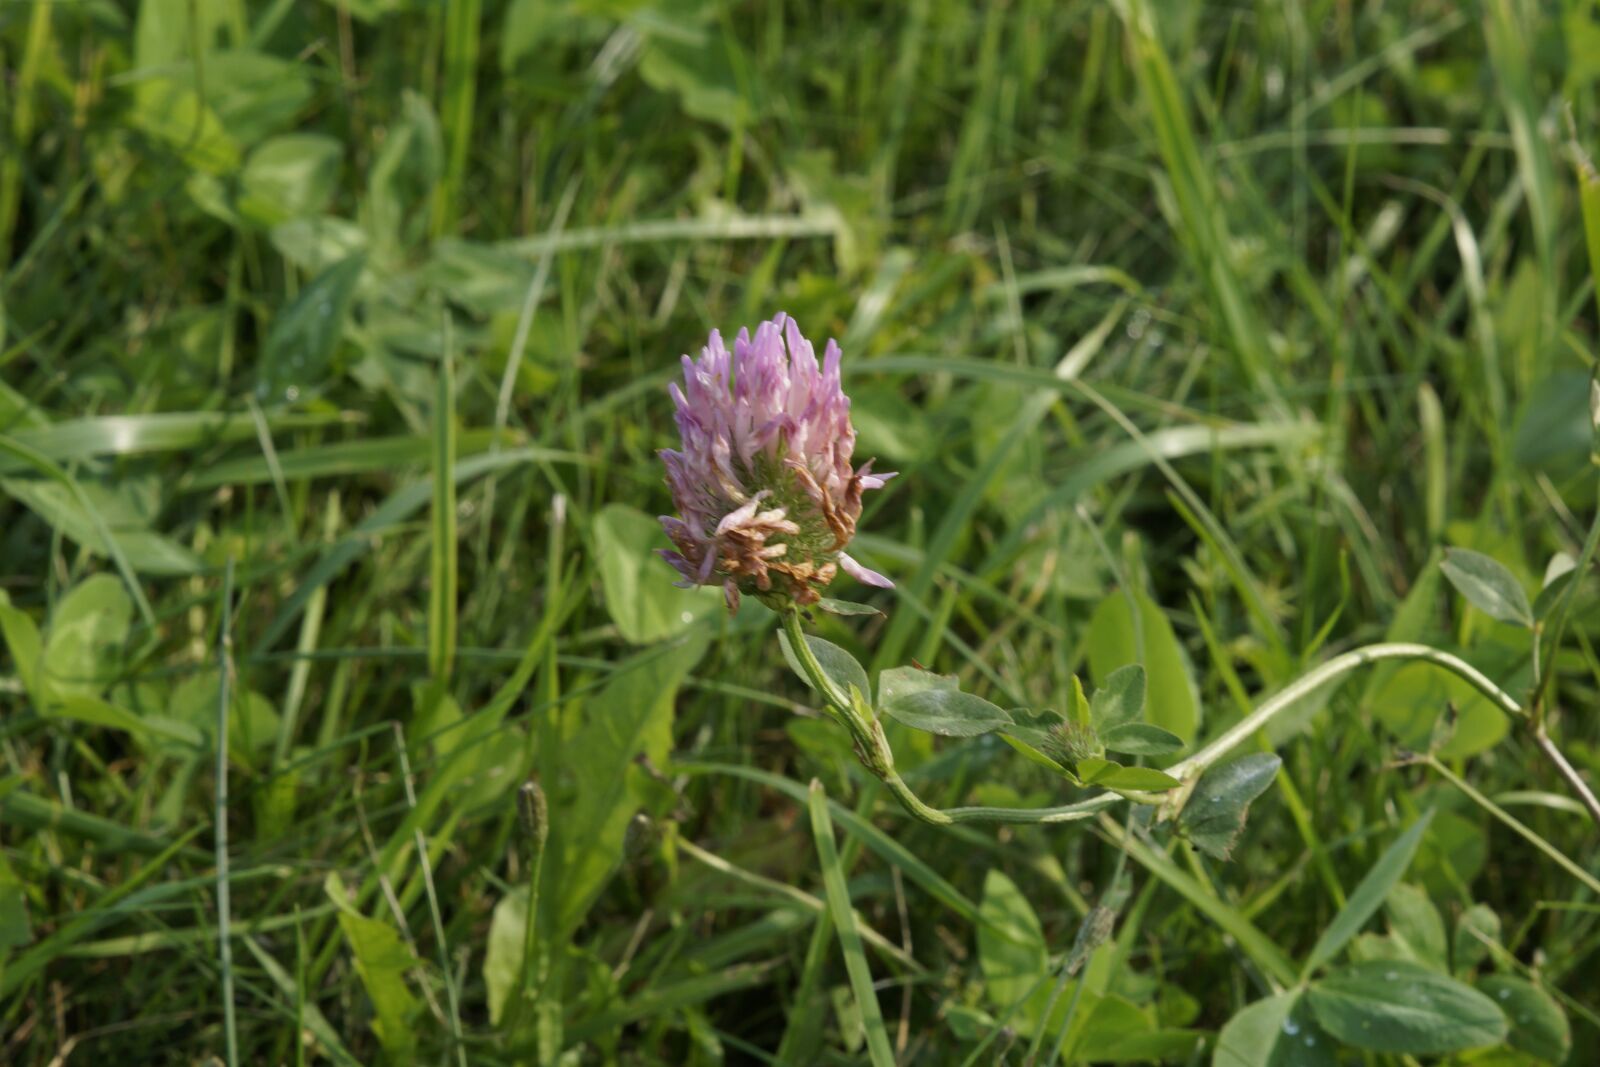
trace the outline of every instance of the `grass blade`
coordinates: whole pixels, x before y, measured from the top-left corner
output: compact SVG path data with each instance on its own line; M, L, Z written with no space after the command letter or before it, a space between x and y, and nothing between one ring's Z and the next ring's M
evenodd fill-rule
M831 919L837 931L853 993L862 1016L869 1053L874 1067L893 1067L895 1062L862 943L836 847L827 798L820 781L813 779L810 785L808 803L812 830L816 841Z

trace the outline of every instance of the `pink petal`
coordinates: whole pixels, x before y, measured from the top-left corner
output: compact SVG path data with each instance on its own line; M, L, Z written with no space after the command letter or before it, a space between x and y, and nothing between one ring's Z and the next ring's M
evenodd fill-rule
M715 534L719 536L750 521L754 516L759 505L759 499L753 499L747 503L723 517L716 528Z
M894 584L891 580L879 573L863 566L846 553L841 553L838 558L839 567L863 584L884 588L893 588Z

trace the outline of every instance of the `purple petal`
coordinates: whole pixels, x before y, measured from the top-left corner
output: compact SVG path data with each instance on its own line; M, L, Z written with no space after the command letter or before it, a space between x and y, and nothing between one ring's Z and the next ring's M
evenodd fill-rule
M838 558L839 567L863 584L884 588L893 588L894 584L891 580L879 573L863 566L846 553L841 553Z

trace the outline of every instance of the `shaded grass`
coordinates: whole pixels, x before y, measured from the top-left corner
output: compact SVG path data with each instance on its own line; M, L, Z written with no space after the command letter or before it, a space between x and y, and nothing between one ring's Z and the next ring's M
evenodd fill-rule
M862 555L898 580L882 619L822 620L819 631L878 668L918 658L997 700L1056 706L1088 663L1088 620L1126 582L1164 607L1213 735L1330 651L1387 635L1457 646L1508 686L1525 685L1526 645L1429 583L1440 544L1501 557L1533 589L1554 552L1579 556L1595 504L1585 393L1594 344L1592 180L1576 197L1558 106L1570 102L1578 145L1593 154L1594 72L1521 4L1492 0L1482 9L1049 4L705 5L627 12L560 4L221 4L139 3L0 7L7 142L0 163L0 478L4 593L44 633L88 575L116 573L137 610L88 656L102 697L137 716L177 721L214 664L224 562L237 559L236 678L275 718L233 718L228 801L214 816L216 736L199 750L169 729L120 731L62 716L11 651L0 695L0 941L6 1062L46 1063L62 1049L156 1064L228 1055L222 986L233 977L240 1062L371 1061L408 1043L421 1061L540 1062L567 1045L626 1062L852 1062L889 1040L901 1062L954 1063L1012 1040L975 947L987 868L1017 881L1058 960L1115 866L1123 828L939 832L911 824L869 784L781 666L767 619L702 617L716 636L663 721L670 757L608 768L641 816L604 844L616 869L543 978L546 1009L494 1026L485 963L499 904L529 880L515 787L536 771L559 820L595 780L568 742L607 717L609 684L643 670L616 622L639 602L608 587L594 529L602 505L668 508L654 451L672 440L664 384L705 333L784 310L845 344L861 452L900 472L863 518ZM1475 901L1504 917L1506 954L1558 994L1575 1024L1574 1064L1595 1058L1597 915L1566 871L1423 768L1395 768L1387 704L1407 698L1377 682L1340 689L1281 742L1282 786L1258 803L1235 864L1213 865L1134 836L1136 898L1096 980L1158 1028L1210 1034L1300 963L1395 832L1437 807L1411 875L1449 920ZM941 805L1063 802L1047 780L986 741L952 746L895 735L906 776ZM1592 872L1592 837L1523 735L1448 767ZM1581 773L1600 774L1591 590L1580 586L1553 680L1556 733ZM371 976L322 890L333 871L408 953L388 964L418 1003L405 1036L374 1032ZM299 296L354 251L366 255L347 311L273 342ZM194 842L227 822L233 954L217 956L216 858ZM825 782L839 854L819 867L803 782ZM680 840L755 877L797 887L826 911L702 862Z

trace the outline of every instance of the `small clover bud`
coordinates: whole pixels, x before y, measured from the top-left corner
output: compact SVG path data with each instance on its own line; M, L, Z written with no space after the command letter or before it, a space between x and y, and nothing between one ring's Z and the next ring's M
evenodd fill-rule
M855 434L840 377L840 349L830 339L821 363L793 320L781 313L758 327L753 338L741 329L730 354L716 330L697 361L683 356L684 383L670 385L683 448L660 452L678 515L660 519L676 550L660 552L681 574L680 586L721 585L730 611L737 607L741 594L754 595L776 609L814 604L840 569L870 586L891 587L889 579L860 565L844 551L855 534L864 491L882 487L893 474L872 474L871 462L852 468Z
M1074 766L1084 760L1102 756L1105 750L1094 727L1090 724L1064 720L1051 729L1050 736L1055 752L1068 764Z

